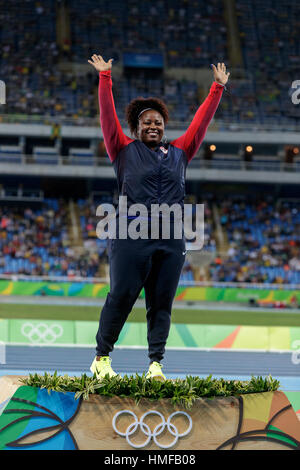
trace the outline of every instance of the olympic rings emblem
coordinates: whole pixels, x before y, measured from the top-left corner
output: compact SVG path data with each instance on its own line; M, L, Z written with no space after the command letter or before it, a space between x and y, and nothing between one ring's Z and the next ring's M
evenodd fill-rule
M192 428L192 419L186 412L178 411L172 413L166 421L164 417L160 412L153 410L146 412L139 420L135 414L135 413L129 410L123 410L116 413L112 421L112 425L115 432L121 436L126 437L128 444L137 449L147 446L152 438L157 446L163 449L167 449L173 447L177 442L179 438L188 435ZM119 431L116 426L116 421L119 416L126 413L132 416L135 420L127 428L125 432ZM188 418L189 424L185 432L179 433L175 425L171 422L172 418L177 415L182 415ZM130 436L136 432L138 425L147 438L142 444L136 444L131 441ZM158 442L157 437L167 428L170 433L174 438L172 442L166 445ZM150 415L156 415L161 418L161 422L156 426L152 432L149 426L144 421L145 418Z
M22 325L21 331L22 335L28 338L31 343L35 344L40 343L51 344L55 342L58 338L62 336L63 332L62 326L58 324L54 324L48 325L45 323L39 323L35 325L29 322L27 322Z

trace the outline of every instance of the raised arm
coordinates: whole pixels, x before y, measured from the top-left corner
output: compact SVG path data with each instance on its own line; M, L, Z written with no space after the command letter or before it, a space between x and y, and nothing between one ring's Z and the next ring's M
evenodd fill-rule
M111 78L112 58L106 63L101 56L94 54L92 57L92 61L88 60L88 61L99 73L99 83L98 94L99 102L100 122L103 134L105 146L110 159L113 162L120 151L133 140L124 134L116 113L112 91L112 82Z
M216 111L220 101L224 87L228 80L230 73L226 73L226 65L218 63L218 67L217 68L212 64L214 76L214 82L206 99L198 109L190 125L185 133L180 137L171 142L171 144L185 151L189 162L196 154L205 136L208 127Z

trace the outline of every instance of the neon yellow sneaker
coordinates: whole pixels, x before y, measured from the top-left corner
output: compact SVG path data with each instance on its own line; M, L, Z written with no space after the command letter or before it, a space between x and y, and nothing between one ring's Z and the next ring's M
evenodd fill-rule
M152 378L163 382L164 380L165 382L166 378L161 369L162 369L163 366L160 363L156 362L152 362L149 367L149 369L146 375L146 379L148 379Z
M109 356L102 356L99 361L95 356L95 358L90 368L91 372L96 375L98 379L104 378L107 374L109 377L113 377L119 375L115 373L111 367L111 360Z

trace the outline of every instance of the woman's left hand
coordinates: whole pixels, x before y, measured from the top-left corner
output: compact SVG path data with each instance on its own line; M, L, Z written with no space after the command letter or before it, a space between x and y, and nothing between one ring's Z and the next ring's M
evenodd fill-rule
M213 69L214 79L217 82L223 85L225 85L229 79L230 73L226 73L226 67L224 63L218 63L216 68L214 64L211 64Z

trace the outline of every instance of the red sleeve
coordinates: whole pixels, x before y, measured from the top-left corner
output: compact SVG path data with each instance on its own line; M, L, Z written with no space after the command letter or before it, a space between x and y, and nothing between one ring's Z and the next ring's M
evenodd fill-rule
M209 124L215 113L220 101L224 87L215 82L211 86L209 94L197 111L190 125L185 133L180 137L171 142L171 144L185 151L189 162L192 159L198 150L205 136Z
M116 113L112 91L111 71L99 72L99 85L98 94L99 100L100 122L103 134L104 141L109 158L113 162L120 151L127 145L134 140L128 137L124 134Z

